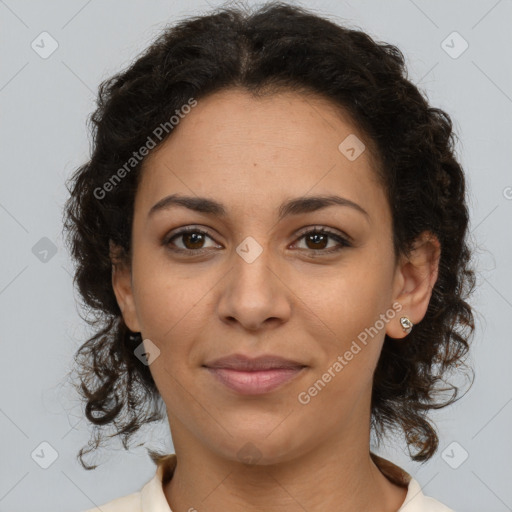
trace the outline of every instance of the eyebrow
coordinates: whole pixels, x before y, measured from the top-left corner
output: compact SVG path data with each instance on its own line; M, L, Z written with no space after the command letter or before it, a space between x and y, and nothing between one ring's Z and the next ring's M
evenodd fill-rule
M292 199L285 202L279 208L278 221L290 215L297 215L316 211L334 205L349 207L361 213L369 220L370 216L360 205L348 199L335 195L323 195L319 196L311 196ZM194 211L224 218L227 216L227 210L222 204L214 200L205 197L189 196L184 196L176 194L172 194L161 199L149 210L148 217L152 217L156 213L160 211L164 211L176 206L183 207Z

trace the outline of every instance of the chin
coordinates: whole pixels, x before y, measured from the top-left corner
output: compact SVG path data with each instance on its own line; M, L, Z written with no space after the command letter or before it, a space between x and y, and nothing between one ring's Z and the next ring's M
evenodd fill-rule
M293 439L292 433L284 429L278 433L276 427L276 422L272 427L264 431L272 434L269 435L261 430L250 429L244 435L242 428L232 437L227 434L222 441L217 438L211 448L219 456L223 457L228 460L240 462L249 465L260 465L265 466L277 464L289 461L297 457L306 450L306 445L302 446L297 439ZM233 432L233 425L230 431Z

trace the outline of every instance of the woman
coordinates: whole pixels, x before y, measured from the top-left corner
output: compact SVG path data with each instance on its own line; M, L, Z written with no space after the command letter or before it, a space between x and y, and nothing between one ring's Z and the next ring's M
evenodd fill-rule
M465 360L474 326L472 311L466 300L475 285L467 238L468 214L463 170L454 156L452 122L444 111L431 107L407 77L403 57L395 46L377 43L363 32L342 27L301 8L273 2L252 13L230 8L184 21L166 30L132 66L100 85L92 158L72 176L65 223L70 250L77 263L75 280L85 304L96 312L97 333L81 347L76 356L87 419L97 428L88 453L101 445L103 427L113 426L125 445L141 426L168 416L175 454L150 453L157 466L154 478L139 491L100 506L101 511L318 511L429 512L452 510L421 491L419 483L400 467L370 451L370 434L380 441L385 431L402 430L413 461L428 461L438 450L438 436L426 413L454 402L439 400L439 380Z

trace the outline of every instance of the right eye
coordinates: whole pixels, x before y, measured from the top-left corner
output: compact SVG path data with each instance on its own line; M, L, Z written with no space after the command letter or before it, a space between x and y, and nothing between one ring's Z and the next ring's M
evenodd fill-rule
M179 231L166 238L163 243L170 248L170 250L178 252L199 253L204 252L205 248L202 246L205 242L206 238L213 240L211 236L205 231L199 228L193 226L182 229ZM176 240L181 240L182 247L178 246L173 242Z

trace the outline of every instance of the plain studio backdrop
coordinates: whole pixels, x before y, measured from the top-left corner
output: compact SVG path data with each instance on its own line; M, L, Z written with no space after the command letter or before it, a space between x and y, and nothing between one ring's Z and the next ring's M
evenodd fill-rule
M71 1L1 0L0 9L2 56L0 74L1 133L0 140L2 157L0 199L1 244L0 299L2 362L0 374L0 511L74 512L138 490L154 473L155 466L141 446L125 453L118 442L98 454L99 469L86 472L77 462L76 453L90 438L79 400L65 380L75 351L89 332L79 316L72 287L71 262L63 243L61 217L63 204L67 196L64 181L89 155L89 138L85 121L94 108L98 83L123 68L152 41L162 27L188 15L204 13L222 3L178 0ZM512 442L510 434L512 421L512 337L509 326L512 315L512 168L512 68L510 64L512 5L511 0L454 0L340 1L301 1L302 6L369 33L374 39L397 45L405 53L411 80L425 92L431 104L451 114L458 137L457 154L467 174L472 237L477 246L478 288L472 299L477 322L472 355L477 380L462 401L433 415L440 433L440 449L424 467L409 460L403 439L391 439L376 452L404 467L419 481L425 492L460 512L503 512L512 510ZM141 433L137 440L149 440L148 445L173 450L166 424Z

